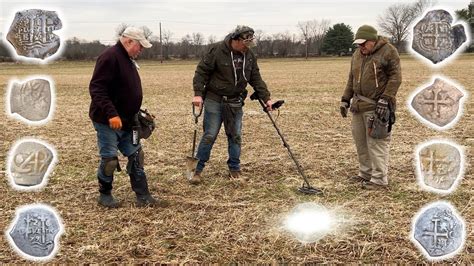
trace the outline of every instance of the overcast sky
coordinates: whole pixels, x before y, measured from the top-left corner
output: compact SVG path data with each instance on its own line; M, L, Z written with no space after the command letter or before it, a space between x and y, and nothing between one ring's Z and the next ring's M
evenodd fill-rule
M331 24L342 23L350 25L354 32L361 24L371 24L376 26L378 16L382 15L389 6L401 2L416 2L405 0L391 1L371 0L359 1L337 0L330 1L312 0L256 0L252 1L242 0L225 0L221 1L203 0L190 1L178 0L156 0L152 1L140 0L95 0L69 1L47 0L40 1L0 0L0 31L5 36L16 11L31 8L38 8L58 11L65 26L63 33L66 38L76 37L87 40L99 40L104 43L114 43L116 27L121 23L138 26L146 25L152 30L154 35L159 35L158 23L162 21L162 28L171 31L173 41L179 41L184 35L199 32L205 35L206 40L211 34L220 40L238 24L244 24L271 34L287 31L291 33L299 34L296 24L300 21L319 19L329 19ZM470 0L438 0L437 5L451 12L468 7Z

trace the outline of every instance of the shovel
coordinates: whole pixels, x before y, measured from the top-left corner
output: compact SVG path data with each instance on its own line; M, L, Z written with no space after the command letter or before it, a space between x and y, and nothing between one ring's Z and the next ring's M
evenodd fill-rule
M186 173L186 177L187 177L189 181L194 176L197 164L199 160L195 157L195 151L196 141L198 126L198 118L201 116L203 108L202 105L198 112L200 113L196 113L196 107L193 103L192 107L195 124L193 138L193 143L191 155L187 157L186 166L187 168Z

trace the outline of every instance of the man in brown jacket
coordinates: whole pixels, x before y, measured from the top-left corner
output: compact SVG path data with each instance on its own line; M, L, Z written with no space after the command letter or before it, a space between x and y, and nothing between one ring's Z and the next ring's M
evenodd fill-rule
M348 81L341 100L340 109L342 117L346 117L349 109L353 113L352 126L352 134L356 145L359 163L359 175L349 178L353 181L362 182L363 188L380 188L388 185L388 169L390 134L386 138L377 139L368 135L368 120L373 116L386 117L395 112L396 101L395 97L401 83L401 72L399 55L395 47L390 44L385 38L377 35L376 29L368 25L363 25L357 31L354 43L358 45L358 49L353 54Z

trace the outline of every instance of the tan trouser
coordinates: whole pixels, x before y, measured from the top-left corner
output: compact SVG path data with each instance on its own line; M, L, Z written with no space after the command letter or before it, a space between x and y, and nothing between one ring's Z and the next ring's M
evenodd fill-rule
M381 185L388 185L388 169L390 136L384 139L375 139L369 136L368 137L367 122L369 117L374 114L374 111L368 111L366 112L353 114L352 123L352 133L354 141L356 145L359 163L359 176L368 179L372 182Z

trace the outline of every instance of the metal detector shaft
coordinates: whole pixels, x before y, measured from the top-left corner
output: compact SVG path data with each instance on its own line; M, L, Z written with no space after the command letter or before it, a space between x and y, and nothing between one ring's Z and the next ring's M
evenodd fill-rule
M275 121L270 113L266 108L266 106L263 101L259 98L258 99L258 100L263 109L270 119L273 125L281 139L283 143L284 147L286 147L290 157L294 162L296 166L298 171L303 178L305 183L307 187L311 187L307 178L303 171L302 167L301 166L293 154L289 145L286 141L283 135L280 131Z

